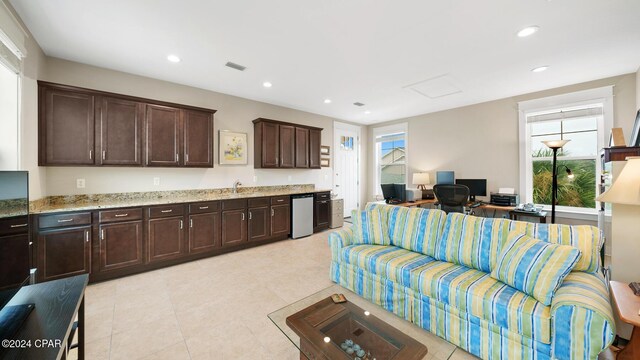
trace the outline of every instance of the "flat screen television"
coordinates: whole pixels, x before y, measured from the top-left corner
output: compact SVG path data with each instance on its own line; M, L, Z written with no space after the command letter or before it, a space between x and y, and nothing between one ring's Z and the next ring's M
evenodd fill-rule
M30 254L28 220L29 199L28 194L28 171L0 171L0 222L1 226L0 231L0 339L9 339L22 323L33 307L32 304L8 304L21 287L29 283L30 267Z
M476 196L487 196L486 188L487 188L487 179L456 179L456 184L464 185L468 187L470 191L470 201L476 201Z

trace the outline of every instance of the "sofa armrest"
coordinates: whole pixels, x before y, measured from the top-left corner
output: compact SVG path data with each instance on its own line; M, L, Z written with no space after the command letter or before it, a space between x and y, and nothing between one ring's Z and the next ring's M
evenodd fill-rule
M355 235L353 230L353 226L348 227L344 227L341 229L333 232L329 234L328 239L329 244L333 261L339 261L340 254L340 250L344 247L350 245L354 242L353 239Z
M551 308L552 326L552 357L560 359L596 359L598 354L609 346L615 338L615 324L609 298L608 288L602 275L582 272L571 272L557 290L552 300Z

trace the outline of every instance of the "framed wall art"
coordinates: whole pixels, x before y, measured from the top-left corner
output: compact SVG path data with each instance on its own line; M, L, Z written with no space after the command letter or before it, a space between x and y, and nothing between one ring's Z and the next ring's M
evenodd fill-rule
M241 133L224 130L219 130L219 163L222 165L238 165L247 164L247 154L248 150L247 141L247 133Z

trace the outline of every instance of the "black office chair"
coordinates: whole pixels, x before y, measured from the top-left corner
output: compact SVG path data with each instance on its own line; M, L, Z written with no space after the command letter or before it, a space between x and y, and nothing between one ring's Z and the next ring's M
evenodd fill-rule
M434 185L433 188L434 192L441 209L447 213L454 212L464 213L465 211L464 207L468 202L470 191L468 187L464 185L452 184L441 184L439 185Z

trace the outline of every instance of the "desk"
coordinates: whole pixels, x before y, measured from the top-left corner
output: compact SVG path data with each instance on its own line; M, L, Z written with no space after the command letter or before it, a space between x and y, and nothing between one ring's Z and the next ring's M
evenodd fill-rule
M84 293L88 280L87 274L22 287L7 305L15 305L29 303L34 303L35 307L12 339L31 341L31 347L5 349L0 355L1 359L19 359L23 360L34 359L42 360L47 359L66 359L73 326L76 315L78 316L78 360L84 360ZM49 347L36 346L36 340L58 341L61 346Z
M616 360L637 359L640 357L640 316L638 312L640 309L640 297L635 295L627 283L612 281L610 282L611 296L616 310L619 315L620 319L624 322L634 326L630 341L616 356Z
M406 207L412 207L424 205L432 205L437 203L437 199L422 199L424 200L419 200L412 202L407 202L395 204L389 204L392 205ZM490 204L482 204L476 208L472 208L472 210L484 210L503 211L511 211L515 209L515 207L509 206L501 206ZM474 203L473 202L469 202L468 206Z
M511 221L512 220L518 220L519 217L531 217L536 218L538 219L540 223L546 223L547 212L545 211L539 211L535 213L522 211L514 210L510 210L512 211L509 211Z

